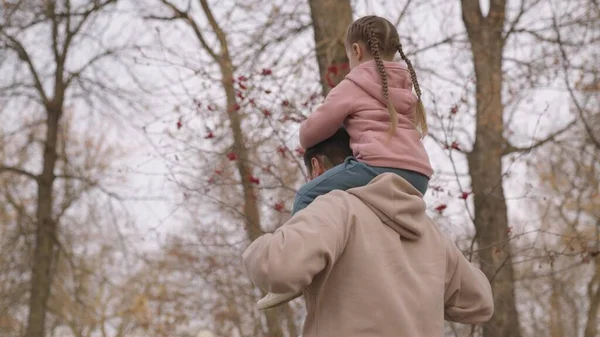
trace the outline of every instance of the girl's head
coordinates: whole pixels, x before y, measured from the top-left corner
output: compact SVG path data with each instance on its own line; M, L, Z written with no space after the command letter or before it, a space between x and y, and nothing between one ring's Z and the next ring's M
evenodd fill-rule
M387 76L383 61L392 61L397 51L402 59L407 65L418 99L415 120L415 125L421 132L423 136L427 134L427 125L425 111L421 99L421 92L413 66L404 53L400 41L398 32L392 23L382 17L374 16L365 16L353 22L348 28L346 36L345 46L351 69L362 63L371 60L375 60L382 82L383 96L387 101L388 109L390 113L391 124L390 135L394 134L398 121L397 113L389 98Z

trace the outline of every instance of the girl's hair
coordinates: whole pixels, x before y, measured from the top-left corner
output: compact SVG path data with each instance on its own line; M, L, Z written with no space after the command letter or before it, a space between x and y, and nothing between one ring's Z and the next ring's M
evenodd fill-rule
M361 42L368 48L376 63L382 82L383 95L387 102L387 106L390 114L391 126L389 134L393 135L396 130L398 122L398 117L389 97L387 75L382 58L388 59L392 59L397 51L402 59L407 65L418 99L416 110L415 123L416 128L420 131L422 136L426 135L428 130L425 110L421 98L421 92L415 71L410 61L403 52L398 33L393 24L384 18L376 16L365 16L354 21L348 28L345 42L348 49L353 43Z

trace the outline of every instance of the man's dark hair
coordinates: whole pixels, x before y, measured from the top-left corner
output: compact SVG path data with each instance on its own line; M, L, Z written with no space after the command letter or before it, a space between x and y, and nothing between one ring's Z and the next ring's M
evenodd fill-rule
M350 146L350 138L348 133L344 127L338 129L334 135L312 147L306 149L303 159L309 173L312 174L312 169L311 162L312 158L319 157L326 166L331 166L329 168L343 163L346 157L353 155Z

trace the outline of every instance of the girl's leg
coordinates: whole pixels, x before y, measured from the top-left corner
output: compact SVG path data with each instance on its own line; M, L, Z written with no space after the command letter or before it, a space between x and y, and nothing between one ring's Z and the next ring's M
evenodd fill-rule
M319 196L327 193L333 190L347 190L351 188L367 185L378 173L371 167L358 161L352 157L348 157L343 163L328 170L320 176L303 185L297 192L293 208L292 215L303 209L307 206Z
M377 175L384 173L394 173L398 175L407 181L420 192L424 195L427 191L429 180L425 175L412 171L408 170L391 168L379 167L371 167Z

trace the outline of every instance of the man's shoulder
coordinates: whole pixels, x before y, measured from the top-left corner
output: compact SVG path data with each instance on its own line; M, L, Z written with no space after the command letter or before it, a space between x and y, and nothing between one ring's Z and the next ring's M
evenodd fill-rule
M340 212L347 216L350 214L358 212L365 209L362 207L368 207L362 200L353 194L343 190L334 190L316 198L309 206L315 211L331 213L335 213Z
M343 201L352 203L357 202L363 203L360 199L352 194L344 190L333 190L329 192L316 198L315 201L320 200L324 203L340 202Z

